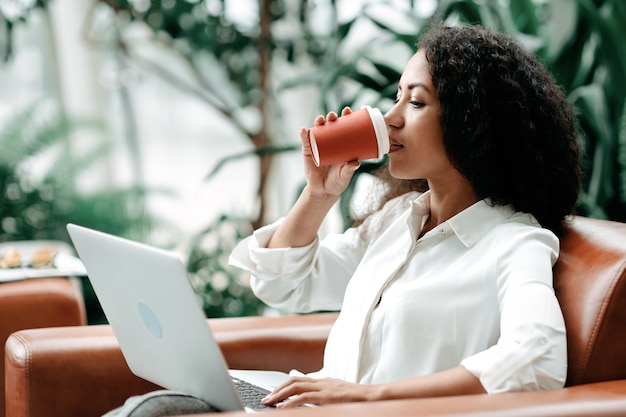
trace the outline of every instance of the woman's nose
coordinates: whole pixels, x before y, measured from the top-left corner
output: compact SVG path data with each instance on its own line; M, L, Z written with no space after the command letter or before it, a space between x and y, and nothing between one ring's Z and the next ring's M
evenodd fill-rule
M396 109L396 105L390 109L390 110L386 112L384 116L385 124L389 127L400 127L401 125L401 118L400 118Z

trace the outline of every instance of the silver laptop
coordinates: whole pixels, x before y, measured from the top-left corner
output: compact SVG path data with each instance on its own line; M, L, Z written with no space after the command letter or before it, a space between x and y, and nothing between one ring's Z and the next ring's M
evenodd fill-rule
M260 387L267 393L289 377L285 373L269 371L229 371L220 350L211 333L198 299L189 281L181 260L174 253L68 223L67 229L104 312L113 330L128 365L134 374L167 389L184 392L203 399L214 407L223 411L252 410L257 409L256 405L246 403L246 396L240 394L239 388L247 382Z

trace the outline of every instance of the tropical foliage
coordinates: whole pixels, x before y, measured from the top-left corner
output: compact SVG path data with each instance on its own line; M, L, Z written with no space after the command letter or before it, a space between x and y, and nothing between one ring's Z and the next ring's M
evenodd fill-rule
M247 219L233 218L226 214L200 232L193 242L188 265L194 284L203 297L208 315L253 314L259 310L246 291L245 276L226 266L225 255L240 238L267 221L268 187L278 186L269 183L275 154L299 149L298 144L283 140L295 137L280 130L289 105L285 97L299 91L307 91L307 98L320 113L368 104L389 109L405 61L412 53L421 32L435 22L480 24L509 34L518 39L540 58L561 84L579 113L581 142L585 150L584 166L585 182L577 212L585 215L626 221L626 50L620 43L626 36L626 3L621 0L517 0L361 1L355 14L341 13L348 0L322 2L311 0L249 0L251 13L247 22L234 18L230 8L236 0L174 1L138 0L97 0L88 24L90 40L98 45L109 39L124 59L145 70L157 74L195 99L201 99L250 141L252 151L226 158L206 177L211 181L215 172L232 160L252 156L258 158L258 176L249 180L258 182L256 211ZM96 31L95 12L110 11L114 23ZM149 60L141 52L146 44L157 45L165 52L161 59ZM221 307L224 299L243 299L247 308L232 301L229 313ZM142 38L127 36L130 28L143 28ZM346 225L351 220L347 198L343 202ZM372 165L363 165L363 173L371 171Z
M69 241L65 228L67 222L74 222L111 233L136 238L143 237L154 224L146 212L145 201L146 191L140 187L122 189L97 186L87 191L77 190L76 180L105 157L108 146L104 140L78 158L75 152L68 151L68 139L73 135L102 131L102 124L88 120L72 120L56 112L43 111L42 106L34 105L8 119L0 130L0 190L2 197L0 201L0 241L59 239Z
M106 158L108 146L106 142L100 141L81 157L68 150L68 139L75 135L93 136L88 133L102 133L102 124L88 120L72 120L55 111L51 112L39 105L34 105L10 117L0 129L0 232L0 242L31 240L60 240L70 242L65 227L67 223L72 222L121 236L142 240L156 223L146 209L147 191L141 187L119 188L95 186L86 191L78 189L76 179L89 174L91 168ZM103 323L105 319L89 282L85 279L82 286L87 312L89 323Z
M585 183L577 211L582 215L626 221L626 192L625 181L626 171L624 117L626 110L626 50L621 43L626 36L626 3L618 0L562 0L540 1L522 0L504 2L441 1L439 13L448 18L457 15L459 19L481 23L509 33L521 40L539 56L561 84L579 113L581 140L586 152L584 161Z
M259 213L252 219L254 226L263 225L266 181L272 153L295 149L292 145L281 143L281 136L274 126L280 123L280 114L284 111L281 93L312 84L319 90L319 113L367 103L385 108L389 106L406 54L412 51L421 31L434 21L445 21L451 24L476 23L511 34L537 54L558 79L580 113L581 140L586 151L585 168L586 176L584 192L579 207L580 214L626 220L626 156L621 156L624 138L620 137L626 87L626 52L619 42L625 38L626 4L618 0L524 0L508 1L440 0L433 10L420 10L420 1L407 1L403 7L399 2L375 1L363 2L359 12L344 20L339 19L340 2L332 1L324 5L314 1L258 0L254 23L244 27L228 16L228 0L205 2L180 2L105 0L124 24L143 22L154 32L154 41L165 44L187 62L196 77L191 84L167 71L165 63L149 63L153 68L176 84L187 88L202 97L249 137L261 162L259 169ZM305 61L310 70L281 78L274 72L278 64L288 63L295 66ZM204 71L207 60L202 58L211 57L210 64L225 78L213 83L204 74L215 74L216 70ZM257 122L252 128L240 118L254 113ZM138 59L131 45L122 43L129 59ZM322 25L316 16L325 16Z

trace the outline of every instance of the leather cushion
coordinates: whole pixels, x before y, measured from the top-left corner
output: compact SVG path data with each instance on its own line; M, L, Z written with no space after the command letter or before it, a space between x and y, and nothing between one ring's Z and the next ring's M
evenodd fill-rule
M626 224L580 217L574 217L568 224L562 237L560 257L555 267L555 290L563 312L567 329L568 351L568 376L566 385L570 386L593 382L621 379L626 378L626 279L624 278L626 266Z

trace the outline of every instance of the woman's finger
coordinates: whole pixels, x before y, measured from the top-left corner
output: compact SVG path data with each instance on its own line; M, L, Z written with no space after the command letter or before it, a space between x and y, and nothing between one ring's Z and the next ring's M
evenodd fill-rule
M334 121L338 119L339 117L336 112L332 111L328 113L326 117L326 121Z
M294 395L276 404L276 408L294 408L302 406L306 404L322 405L316 400L317 392L306 392L298 395Z
M271 393L264 398L262 402L265 404L274 404L299 394L309 391L314 390L314 380L306 377L292 377L279 386Z
M302 144L302 148L303 154L308 155L312 154L311 153L310 144L309 139L310 129L303 127L300 131L300 136Z
M318 115L320 116L317 116L314 122L315 127L316 126L325 124L326 119L325 119L323 115Z

